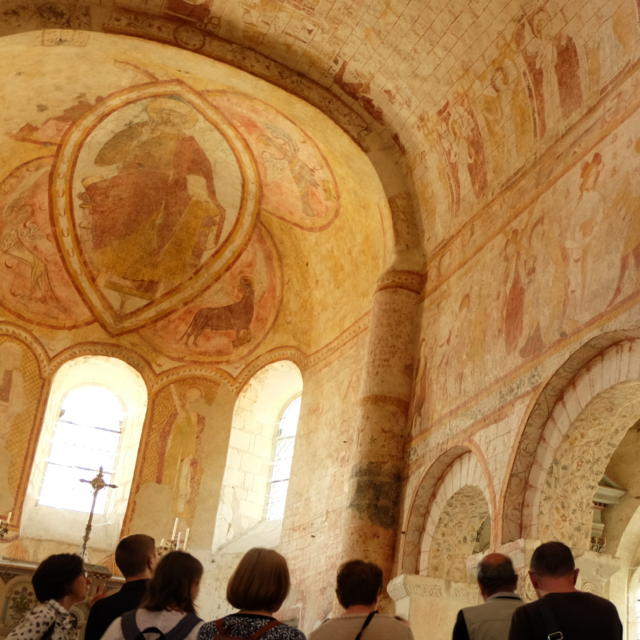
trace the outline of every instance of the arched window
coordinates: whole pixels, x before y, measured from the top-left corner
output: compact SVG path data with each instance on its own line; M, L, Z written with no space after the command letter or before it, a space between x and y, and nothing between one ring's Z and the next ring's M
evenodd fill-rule
M92 496L88 487L79 481L93 478L103 467L105 482L113 484L119 443L126 412L123 403L111 389L94 385L85 385L71 389L64 398L56 425L39 496L38 504L64 509L90 512ZM104 490L98 494L94 513L104 514L108 493Z
M237 552L256 544L257 537L263 547L278 545L286 504L286 498L295 445L295 438L301 405L302 377L297 366L289 361L279 361L266 366L255 374L242 390L236 401L214 533L213 548L217 550L232 542L227 549Z
M52 540L80 545L93 497L92 486L80 480L92 480L102 466L106 483L118 486L104 489L98 494L89 548L111 551L118 540L129 496L147 404L147 389L141 374L120 359L102 356L84 356L67 362L58 369L53 378L26 495L20 530L21 537Z
M283 519L295 443L295 439L301 404L301 396L298 396L287 405L281 416L274 449L271 477L266 509L266 520L279 520Z

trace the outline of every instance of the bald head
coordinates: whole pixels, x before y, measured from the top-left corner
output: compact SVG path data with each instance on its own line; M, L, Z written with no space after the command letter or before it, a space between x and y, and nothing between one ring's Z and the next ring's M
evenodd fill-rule
M514 592L517 585L517 576L514 570L512 562L508 556L498 553L491 553L484 557L478 566L477 579L482 594L485 599L494 594L500 592Z

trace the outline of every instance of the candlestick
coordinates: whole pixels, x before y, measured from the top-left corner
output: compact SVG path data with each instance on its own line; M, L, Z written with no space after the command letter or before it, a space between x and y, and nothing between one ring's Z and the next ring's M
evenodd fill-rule
M173 528L171 536L171 541L175 540L177 528L178 526L178 517L175 517Z

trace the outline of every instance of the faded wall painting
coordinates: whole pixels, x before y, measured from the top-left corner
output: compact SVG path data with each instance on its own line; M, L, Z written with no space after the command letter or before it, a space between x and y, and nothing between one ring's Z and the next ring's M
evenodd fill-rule
M76 123L60 149L52 179L54 191L53 216L65 263L101 321L116 334L157 318L177 303L185 301L218 277L235 260L250 236L257 216L258 192L253 162L244 141L215 109L183 84L173 82L125 90L106 99Z
M6 336L0 336L0 513L5 514L11 511L16 511L16 499L20 497L19 491L25 464L29 463L28 454L42 387L42 380L36 358L25 345Z
M417 170L424 173L424 193L429 195L429 211L433 211L434 234L428 240L433 247L455 232L514 176L569 128L601 95L601 88L622 70L637 41L637 20L631 20L626 7L607 5L596 32L586 34L584 24L579 20L564 24L566 17L548 2L535 2L521 8L497 43L485 68L475 70L464 91L451 92L438 108L418 115L417 128L435 153L426 155L416 150L414 161Z
M191 360L214 361L242 357L252 352L269 331L277 315L282 291L282 278L279 256L271 235L262 224L258 224L247 247L235 263L220 279L201 294L167 317L142 329L140 334L157 348L179 360Z
M24 320L56 328L68 328L90 323L93 317L73 285L55 244L49 216L49 195L48 190L50 171L53 164L53 157L43 157L24 163L13 170L0 184L0 303Z
M640 136L640 114L636 113L612 135L585 156L488 243L480 253L438 286L428 297L423 318L426 355L420 357L427 362L425 390L416 389L416 398L427 393L430 403L415 402L412 421L425 429L436 424L444 412L458 406L496 381L497 372L504 376L581 330L612 318L638 297L640 270ZM517 202L507 204L517 210Z
M152 423L155 427L148 433L145 445L145 464L140 483L150 482L169 487L172 505L167 505L172 514L189 522L193 521L197 497L203 488L201 484L205 466L203 455L205 439L208 431L214 429L215 405L219 384L205 379L195 378L169 384L158 392L153 403Z
M254 98L236 93L216 91L206 93L207 98L227 116L247 139L255 154L263 189L262 210L270 214L279 217L305 230L320 230L328 226L338 214L339 206L337 186L331 169L315 142L290 120L267 104Z
M360 149L323 115L284 92L227 67L196 56L182 60L179 70L162 62L161 45L128 40L123 51L119 38L93 34L70 45L46 49L61 78L38 75L37 86L29 91L43 97L24 110L17 107L24 101L16 93L6 133L9 147L1 159L7 171L0 179L0 303L8 318L37 326L53 337L52 329L81 329L86 337L113 337L137 332L159 356L182 362L231 362L254 355L261 344L266 350L303 339L305 349L318 349L367 312L370 289L379 271L384 240L376 241L388 208L375 173ZM0 72L26 74L41 56L41 40L32 34L11 37ZM337 243L349 249L361 244L357 270L345 279L335 261ZM333 314L324 303L328 290L334 294L336 283L350 289L349 302ZM77 47L84 53L78 65L92 73L75 73L73 85L65 81ZM373 188L365 193L352 188L364 175ZM285 263L294 273L285 283L282 273ZM314 336L307 330L313 316Z

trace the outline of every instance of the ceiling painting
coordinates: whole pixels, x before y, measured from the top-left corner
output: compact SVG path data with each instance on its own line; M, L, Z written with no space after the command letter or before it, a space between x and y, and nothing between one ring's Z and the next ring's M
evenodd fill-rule
M262 210L306 230L321 230L333 222L339 211L339 202L336 182L329 165L314 141L296 125L275 109L261 101L245 95L229 92L212 91L206 93L207 98L223 112L246 138L255 155L263 190Z
M0 74L13 88L4 97L6 118L0 128L6 144L0 150L0 316L27 323L54 347L65 340L55 329L79 329L84 340L130 335L131 342L154 350L149 357L170 367L170 361L231 364L281 346L296 345L307 352L321 347L368 311L372 291L384 257L384 247L380 246L384 193L371 164L349 137L317 110L270 84L194 54L130 38L95 34L47 48L45 70L41 42L35 33L4 38ZM344 301L337 310L325 305L328 294ZM365 179L367 191L357 187Z
M69 328L93 322L93 316L82 300L66 270L56 246L49 216L49 177L54 157L46 156L22 164L12 171L0 184L0 304L24 320L54 328Z
M142 329L141 335L158 349L177 360L224 361L245 356L252 352L269 331L278 313L282 292L282 276L279 256L272 237L262 224L258 224L246 249L230 269L210 288L167 317Z
M52 178L54 219L65 263L89 301L99 321L113 333L120 333L155 319L189 298L221 275L244 248L256 220L259 190L252 160L244 141L214 108L181 83L157 83L121 92L108 98L84 115L70 130L61 147Z

